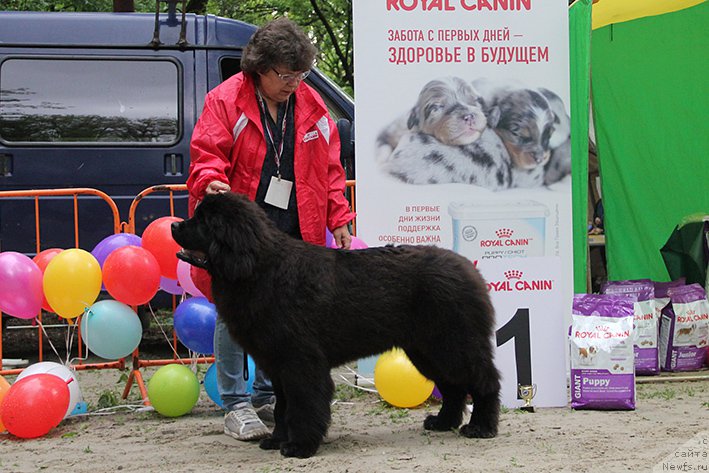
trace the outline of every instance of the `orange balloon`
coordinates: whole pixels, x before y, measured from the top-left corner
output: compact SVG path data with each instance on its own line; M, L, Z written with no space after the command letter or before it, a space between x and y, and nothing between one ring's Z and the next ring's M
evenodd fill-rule
M0 414L2 411L2 405L5 394L10 390L10 385L4 377L0 376ZM6 430L2 421L2 419L0 416L0 433Z
M55 256L64 250L60 248L51 248L42 251L35 256L33 260L37 265L44 275L45 269L49 263ZM50 312L54 312L54 311L49 304L45 296L43 296L42 308L46 311Z
M143 233L141 246L151 252L158 262L161 276L171 279L177 279L177 266L178 260L176 254L181 248L172 237L171 227L172 223L184 220L178 217L162 217L155 220L148 225Z
M115 249L106 257L103 267L103 279L106 289L114 299L128 305L140 305L148 303L156 294L160 285L160 268L158 262L151 252L142 247L129 245Z

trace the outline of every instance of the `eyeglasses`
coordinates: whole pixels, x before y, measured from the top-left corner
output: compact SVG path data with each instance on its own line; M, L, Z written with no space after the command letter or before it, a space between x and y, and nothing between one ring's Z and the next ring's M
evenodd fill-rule
M309 70L300 73L286 74L282 74L277 71L273 68L272 69L276 74L279 78L279 79L285 83L299 82L303 80L309 76L311 71Z

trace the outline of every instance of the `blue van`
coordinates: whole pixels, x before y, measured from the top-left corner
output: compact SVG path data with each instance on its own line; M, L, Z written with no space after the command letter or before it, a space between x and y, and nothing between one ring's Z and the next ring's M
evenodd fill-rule
M48 189L86 187L99 189L109 195L119 208L121 221L128 221L129 206L136 195L153 184L184 184L189 166L189 144L206 92L240 70L241 51L257 27L230 19L189 14L183 18L173 12L159 15L130 13L78 13L0 12L0 190ZM33 256L36 252L34 212L36 204L32 198L1 198L0 203L0 251L18 251ZM343 162L349 179L353 178L353 148L350 131L354 116L354 101L317 69L305 80L323 96L343 138ZM41 248L68 248L75 246L72 197L54 197L40 201ZM99 197L84 197L80 205L79 246L89 251L102 239L114 232L110 209ZM147 224L157 217L168 215L167 195L153 194L138 206L136 233L140 235ZM186 195L176 195L176 215L186 217Z

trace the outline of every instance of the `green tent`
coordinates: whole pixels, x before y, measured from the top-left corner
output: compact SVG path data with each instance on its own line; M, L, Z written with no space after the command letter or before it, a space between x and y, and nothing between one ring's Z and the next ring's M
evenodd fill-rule
M572 66L572 110L574 103L575 89L584 89L588 81L580 65L574 77L574 64L590 58L590 78L591 99L604 205L608 272L609 279L649 278L660 281L670 279L660 251L680 222L689 215L709 214L709 96L706 85L709 68L706 57L709 46L709 6L707 2L679 1L672 4L674 10L615 23L612 16L606 15L606 25L593 30L588 44L589 9L593 8L593 25L597 22L595 8L610 10L629 6L627 2L602 0L591 7L590 1L576 1L570 11ZM586 248L581 236L587 220L585 187L586 151L581 143L574 150L574 164L580 163L574 171L575 292L585 292L586 276ZM579 95L577 102L576 126L571 132L583 135L582 99ZM659 4L664 2L647 0L644 4Z

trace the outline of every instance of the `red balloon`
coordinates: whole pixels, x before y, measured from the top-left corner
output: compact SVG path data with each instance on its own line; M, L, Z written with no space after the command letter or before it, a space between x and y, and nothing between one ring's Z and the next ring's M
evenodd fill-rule
M160 285L160 269L157 259L147 249L137 246L130 245L118 248L112 251L106 258L102 269L104 285L111 296L116 300L128 305L139 305L148 303L156 294Z
M43 275L46 268L49 263L55 256L63 251L62 249L58 248L51 248L42 251L35 256L32 260L37 264ZM46 311L50 312L54 312L47 300L45 296L43 296L42 308Z
M143 233L142 238L142 247L150 251L157 260L159 264L161 276L171 279L177 279L177 266L178 260L175 254L182 248L172 239L171 226L172 223L184 220L177 217L162 217L155 220L149 224Z
M41 373L25 377L14 383L7 392L0 408L0 418L9 432L14 435L21 438L37 438L46 434L61 422L68 408L70 400L70 393L66 381L57 376L46 373Z

